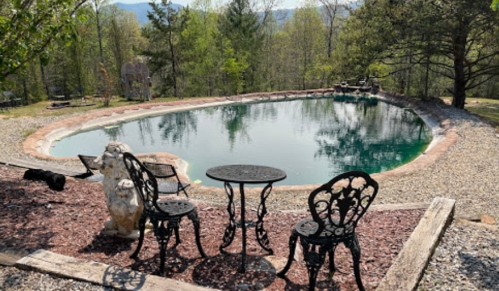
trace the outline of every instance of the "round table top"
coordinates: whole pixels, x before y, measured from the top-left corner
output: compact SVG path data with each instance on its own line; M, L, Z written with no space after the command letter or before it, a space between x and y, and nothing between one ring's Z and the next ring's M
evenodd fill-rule
M217 180L225 182L246 183L254 184L263 183L269 183L273 182L280 181L286 178L286 173L279 169L265 166L249 165L227 165L225 166L220 166L211 168L207 170L206 175L211 178Z

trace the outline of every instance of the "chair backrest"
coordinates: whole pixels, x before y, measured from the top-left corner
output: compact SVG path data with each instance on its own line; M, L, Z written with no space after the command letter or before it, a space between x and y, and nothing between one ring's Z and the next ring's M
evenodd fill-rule
M123 159L130 177L133 182L142 201L144 206L144 211L149 212L154 212L155 209L159 209L157 204L158 196L158 190L157 181L154 176L133 154L129 153L123 153Z
M149 170L158 178L167 178L174 177L178 178L176 171L173 165L169 164L159 163L147 162L143 162L144 166Z
M378 191L378 184L367 173L360 171L352 171L338 175L327 183L316 189L310 194L308 202L313 219L318 225L318 230L311 236L327 236L331 237L348 236L353 235L359 219L363 216L375 197ZM335 233L327 230L334 229ZM333 227L327 227L328 224Z
M3 94L6 98L11 99L9 100L15 99L15 94L14 96L13 92L9 91L4 91Z
M54 94L61 95L63 92L62 88L58 87L50 87L49 89L52 94Z
M95 162L94 162L97 157L95 156L91 156L77 154L82 163L87 169L88 172L92 172L92 170L98 170L98 168Z

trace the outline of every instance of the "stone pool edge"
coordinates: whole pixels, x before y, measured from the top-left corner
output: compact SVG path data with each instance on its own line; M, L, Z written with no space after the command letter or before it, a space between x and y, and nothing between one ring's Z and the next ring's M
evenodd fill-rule
M38 130L23 142L23 149L26 154L36 158L48 161L66 161L75 160L78 158L54 157L49 154L50 147L53 142L74 132L109 125L114 123L136 119L145 115L151 115L188 110L198 108L266 100L296 99L321 97L325 95L339 95L332 89L316 89L318 90L294 91L285 91L265 93L253 93L227 97L217 97L146 104L142 104L106 109L95 112L61 120L48 125ZM366 93L366 96L373 97L402 106L410 108L418 114L433 131L433 139L426 151L421 155L412 161L392 170L370 175L377 181L392 177L403 176L430 166L434 164L442 154L446 152L458 139L457 130L452 121L439 106L436 102L426 102L419 99L406 97L402 95L381 91L374 95ZM186 175L187 163L177 156L167 153L150 153L138 155L139 157L148 156L153 156L160 162L175 163L178 168L182 181L190 182ZM283 186L275 186L275 190L288 191L313 190L321 184L311 185ZM222 188L202 186L191 182L196 191L223 192ZM262 188L251 188L249 192L259 193Z

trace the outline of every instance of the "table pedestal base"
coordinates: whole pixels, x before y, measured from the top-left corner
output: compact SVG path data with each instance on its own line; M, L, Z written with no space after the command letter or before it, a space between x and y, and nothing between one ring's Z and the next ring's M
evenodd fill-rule
M234 192L232 187L229 182L224 182L224 188L229 200L227 208L229 215L229 223L225 230L222 244L219 248L221 252L225 252L224 248L230 246L234 239L237 227L240 226L242 230L242 265L239 271L243 274L245 272L246 252L246 234L245 207L244 184L240 182L241 208L241 221L236 223L235 215ZM270 243L268 237L267 232L264 227L264 217L267 213L265 202L272 190L272 183L270 183L261 191L261 199L257 213L258 219L255 228L257 241L261 247L269 253L269 255L273 255L273 250L269 247Z

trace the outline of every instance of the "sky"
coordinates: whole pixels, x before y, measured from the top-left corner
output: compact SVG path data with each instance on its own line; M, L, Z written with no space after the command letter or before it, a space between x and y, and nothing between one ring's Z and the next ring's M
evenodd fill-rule
M278 9L293 9L302 6L305 0L277 0L281 3L275 8ZM119 2L128 4L139 3L143 3L143 2L147 3L150 1L146 0L114 0L110 2ZM183 6L185 6L195 1L193 0L170 0L175 4L179 4ZM229 2L229 0L212 0L212 3L220 5L220 4Z

